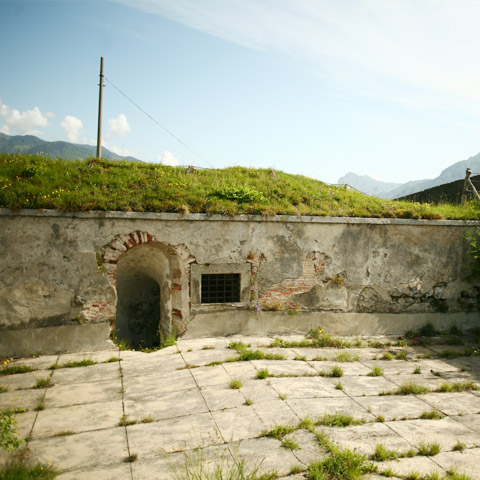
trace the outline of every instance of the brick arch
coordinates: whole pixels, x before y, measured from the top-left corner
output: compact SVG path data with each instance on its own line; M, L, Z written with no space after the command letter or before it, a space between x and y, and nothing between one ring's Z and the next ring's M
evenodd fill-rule
M97 252L97 256L102 264L110 285L117 291L117 265L122 256L136 247L150 243L154 249L159 247L168 260L169 269L168 276L170 297L168 314L170 323L177 333L181 334L185 331L189 316L190 295L189 291L190 273L190 265L196 261L184 244L173 245L162 242L153 235L145 231L136 230L129 233L116 235L110 242Z

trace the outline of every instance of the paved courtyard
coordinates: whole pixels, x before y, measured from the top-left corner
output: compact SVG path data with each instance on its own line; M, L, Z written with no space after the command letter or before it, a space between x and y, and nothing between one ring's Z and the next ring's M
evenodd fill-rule
M380 345L391 340L385 337L361 338L362 345L349 348L319 348L288 346L305 338L301 336L282 337L287 348L271 347L274 337L234 337L177 340L177 345L152 353L110 350L22 359L9 363L29 365L37 369L28 373L0 376L0 409L22 408L27 411L15 415L21 437L27 438L32 457L45 464L51 464L61 471L58 480L167 479L189 459L200 458L208 462L242 460L264 472L276 471L278 478L303 479L309 464L331 455L318 438L326 438L337 448L363 453L372 460L378 444L399 454L400 458L375 461L379 472L390 470L399 479L415 472L424 476L436 471L442 476L452 469L480 480L480 391L468 387L470 381L480 385L480 357L450 354L444 351L463 353L465 347L433 343L426 346L408 346ZM266 354L280 354L286 358L237 361L225 361L240 356L230 342L242 342L249 353L257 349ZM348 426L329 426L326 415L349 414L355 420ZM425 393L384 395L406 386L426 387ZM89 366L49 369L54 363L60 366L85 359L98 363ZM421 455L423 449L434 444L440 453ZM32 388L40 378L51 382L43 388ZM293 427L276 433L271 430L278 426ZM7 460L7 454L0 451L0 462ZM371 479L383 478L376 473L364 477Z

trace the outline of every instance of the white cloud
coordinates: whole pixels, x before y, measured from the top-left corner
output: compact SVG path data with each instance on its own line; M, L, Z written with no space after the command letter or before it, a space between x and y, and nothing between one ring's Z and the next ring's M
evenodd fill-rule
M112 152L120 156L124 157L131 156L136 157L137 155L135 152L128 149L127 148L118 146L114 144L112 144L106 141L103 141L103 146Z
M28 134L37 135L43 133L39 130L48 126L49 118L53 118L54 114L50 112L43 114L36 105L32 110L28 110L21 112L6 105L0 100L0 116L5 124L1 128L4 133L14 132L21 135Z
M362 0L261 0L143 0L113 0L131 7L166 17L195 29L253 49L284 54L301 61L319 75L328 75L334 82L357 92L403 104L409 108L422 108L439 103L454 103L460 107L474 110L469 101L480 101L478 82L480 75L480 63L475 61L480 49L480 31L478 27L480 4L477 0L462 0L461 4L447 0Z
M83 127L83 124L81 120L75 117L69 115L64 118L64 120L59 124L64 128L67 141L75 143L79 142L78 141L78 136Z
M108 138L115 138L122 137L131 132L132 130L125 115L120 113L116 118L108 120L107 124L108 124L106 136Z
M178 159L174 157L174 155L169 151L165 150L162 154L157 157L157 161L165 165L172 166L178 166L180 163Z

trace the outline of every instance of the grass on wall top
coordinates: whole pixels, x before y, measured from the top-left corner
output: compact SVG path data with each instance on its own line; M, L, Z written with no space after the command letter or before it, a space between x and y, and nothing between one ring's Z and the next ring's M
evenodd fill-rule
M137 162L97 160L82 160L74 161L30 155L0 154L0 206L16 210L26 208L72 211L101 210L200 213L216 214L305 215L347 217L409 218L438 219L480 219L480 205L474 201L463 206L453 205L434 205L385 200L368 196L340 187L334 187L304 176L287 174L277 171L274 175L270 169L256 169L237 167L221 169L198 170L188 174L185 168Z

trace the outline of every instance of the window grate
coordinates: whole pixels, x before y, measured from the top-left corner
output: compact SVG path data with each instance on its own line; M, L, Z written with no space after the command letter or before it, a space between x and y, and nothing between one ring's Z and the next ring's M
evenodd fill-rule
M201 274L201 303L215 303L240 302L240 273L234 273L232 274Z

